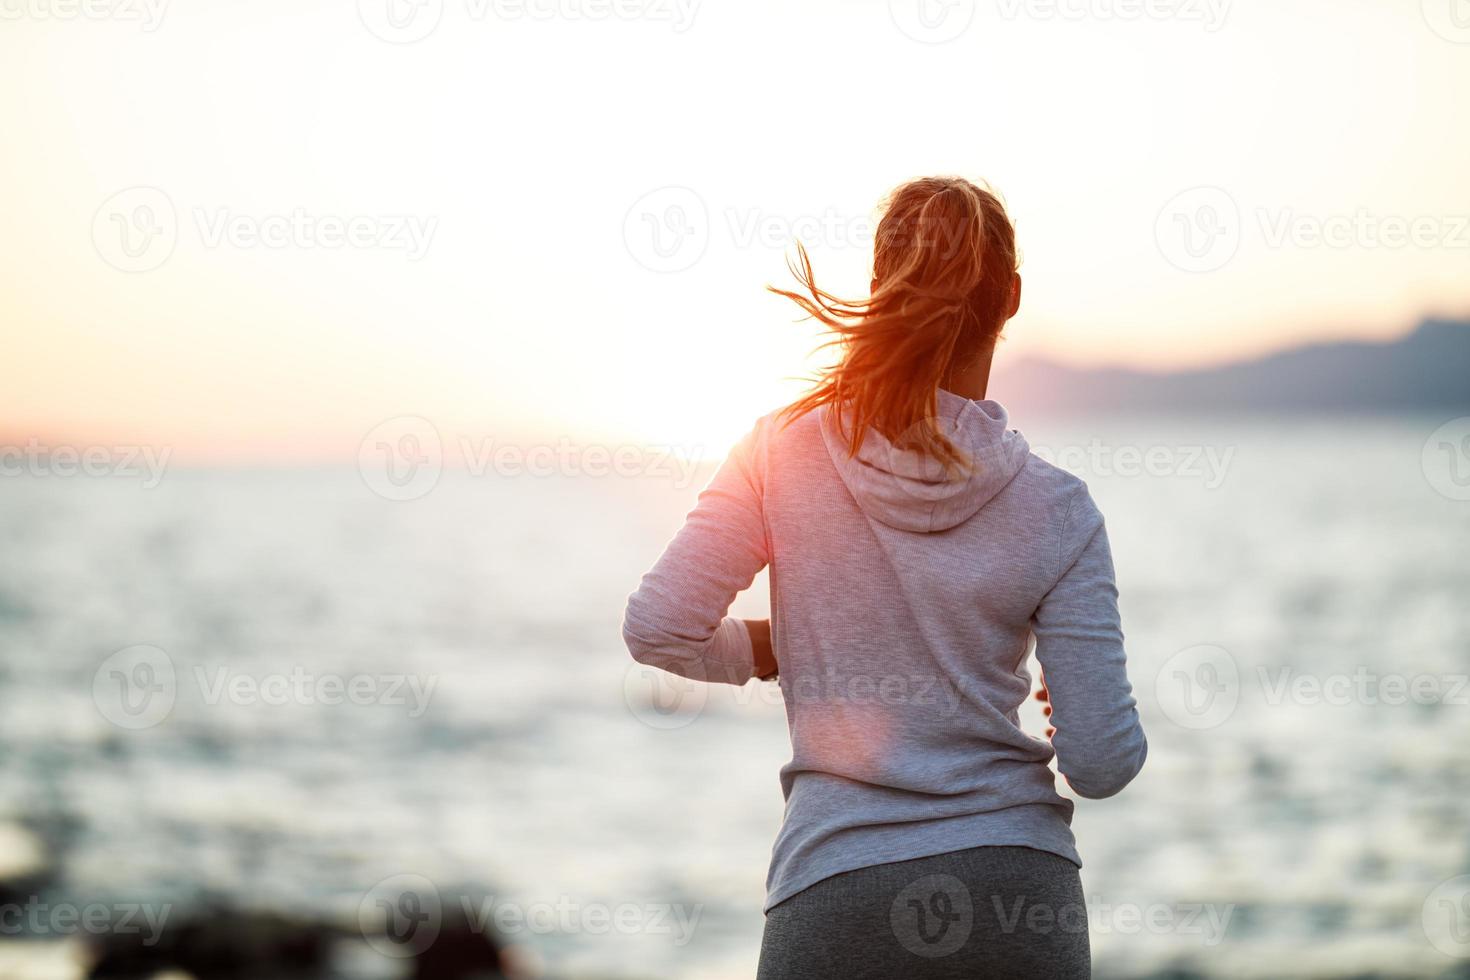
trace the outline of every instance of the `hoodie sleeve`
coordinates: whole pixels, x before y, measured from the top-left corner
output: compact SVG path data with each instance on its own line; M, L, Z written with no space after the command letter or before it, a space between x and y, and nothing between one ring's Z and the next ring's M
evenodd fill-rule
M1074 791L1086 798L1104 798L1118 793L1141 769L1148 750L1127 675L1112 559L1103 518L1084 486L1072 494L1063 521L1059 554L1059 577L1034 614L1032 627L1051 706L1052 743L1057 754L1058 767Z
M752 643L743 623L726 614L735 596L750 586L755 576L769 561L757 457L761 430L759 426L735 448L704 490L680 530L628 600L623 625L624 640L634 660L692 679L741 685L755 675Z

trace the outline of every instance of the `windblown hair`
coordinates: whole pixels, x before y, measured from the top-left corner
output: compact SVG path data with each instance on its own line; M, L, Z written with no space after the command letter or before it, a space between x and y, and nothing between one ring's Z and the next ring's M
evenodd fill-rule
M870 427L900 446L919 450L948 464L970 464L937 424L937 391L951 371L994 345L1008 316L1017 261L1014 228L998 197L960 177L928 177L905 183L888 197L875 235L872 292L867 299L842 299L816 285L809 256L801 244L790 270L800 283L801 292L770 286L837 334L828 344L842 347L840 362L818 374L813 389L784 410L790 420L826 404L835 411L855 457Z

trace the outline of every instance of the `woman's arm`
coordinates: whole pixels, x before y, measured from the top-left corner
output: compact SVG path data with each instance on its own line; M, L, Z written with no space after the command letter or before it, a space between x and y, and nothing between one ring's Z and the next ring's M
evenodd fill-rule
M1059 579L1034 614L1032 626L1036 639L1036 655L1044 674L1044 686L1058 767L1074 791L1086 798L1103 798L1117 793L1140 771L1148 750L1128 679L1111 554L1102 516L1083 487L1074 497L1063 523Z
M754 668L754 676L761 680L772 680L778 675L778 666L774 653L769 620L744 620L745 625L752 644Z
M756 455L761 433L760 425L737 446L703 492L678 533L628 600L622 632L633 659L692 679L741 685L768 666L764 657L758 661L758 645L769 651L769 625L762 621L743 621L726 615L735 595L746 589L769 560Z

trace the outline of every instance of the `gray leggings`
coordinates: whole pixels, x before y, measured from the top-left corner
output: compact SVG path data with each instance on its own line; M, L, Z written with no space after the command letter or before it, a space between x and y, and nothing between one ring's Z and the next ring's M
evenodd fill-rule
M775 906L767 913L757 980L937 978L1042 978L1046 980L1087 980L1090 976L1090 954L1085 903L1077 867L1062 857L1032 848L992 846L968 849L907 861L876 865L826 878Z

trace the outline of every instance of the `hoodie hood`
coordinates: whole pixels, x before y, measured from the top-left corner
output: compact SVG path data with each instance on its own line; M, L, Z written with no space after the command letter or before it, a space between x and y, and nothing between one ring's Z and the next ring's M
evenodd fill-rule
M877 431L869 431L857 456L852 457L832 406L821 406L821 431L826 448L840 476L862 511L870 518L897 529L919 532L943 531L965 522L1013 480L1028 458L1029 444L1019 432L1008 429L1008 413L994 400L973 401L939 389L937 422L948 437L974 464L968 470L949 465L911 449L899 448Z

